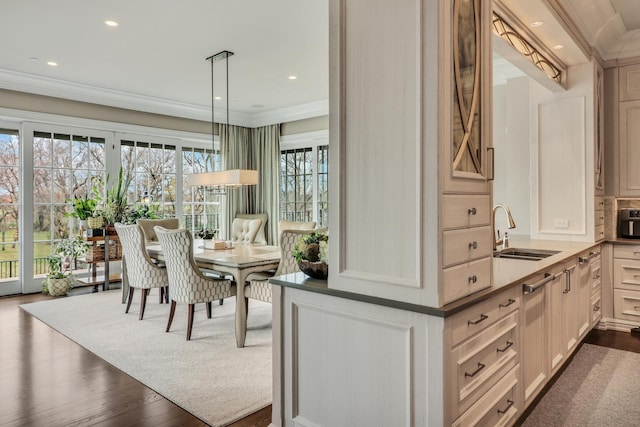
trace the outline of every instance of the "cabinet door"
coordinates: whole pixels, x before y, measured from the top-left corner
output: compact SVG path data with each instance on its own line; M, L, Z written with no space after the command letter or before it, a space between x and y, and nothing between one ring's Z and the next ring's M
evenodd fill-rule
M587 255L584 259L580 260L577 267L578 271L578 278L577 315L578 322L577 320L578 335L579 339L583 338L590 329L591 321L591 301L593 277L592 268L592 261Z
M594 116L595 126L595 131L594 140L595 144L594 163L595 169L594 173L595 191L599 196L604 194L604 133L604 69L594 60L595 68L595 107L595 112Z
M452 41L450 54L451 102L451 125L449 142L445 148L445 163L449 167L443 169L445 190L452 191L464 191L487 192L489 187L488 175L493 172L490 167L492 160L487 149L491 138L491 97L490 36L491 3L478 0L452 0L451 5L451 37Z
M619 131L619 166L620 196L640 196L640 169L638 166L638 159L640 159L640 101L630 101L626 102L621 102L619 108L619 118L620 122Z
M578 285L577 264L573 263L567 266L565 278L566 279L563 302L563 330L564 342L567 358L577 348L578 340L579 320L578 315L579 287Z
M523 349L521 356L523 375L523 379L525 406L528 406L541 390L546 382L547 375L546 362L547 348L546 344L547 340L547 333L545 313L545 303L546 289L542 287L531 293L524 295L523 300L524 301L523 342ZM542 277L532 280L534 281L542 279Z
M565 304L566 274L562 267L553 272L556 276L554 280L546 285L547 299L549 358L548 356L549 366L549 374L551 377L566 360L566 343L564 339L564 329L563 327L565 310L564 305Z

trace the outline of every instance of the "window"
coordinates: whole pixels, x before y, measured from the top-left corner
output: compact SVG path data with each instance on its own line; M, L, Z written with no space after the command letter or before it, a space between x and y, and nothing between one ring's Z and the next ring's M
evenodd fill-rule
M182 151L183 197L183 223L187 229L193 233L203 229L208 229L220 231L222 208L222 196L214 191L202 188L189 186L186 181L187 174L209 172L215 170L221 170L221 158L219 150L215 150L199 148L188 148L184 147Z
M121 159L124 170L124 182L126 183L129 202L136 207L147 205L156 211L157 215L161 217L176 217L177 188L176 175L176 149L174 145L127 140L121 140Z
M289 149L281 151L280 168L280 220L304 222L315 221L318 226L328 226L328 145Z
M19 136L17 131L5 129L0 129L0 282L4 279L14 279L19 277L19 192L20 188L19 173L20 153L19 148Z

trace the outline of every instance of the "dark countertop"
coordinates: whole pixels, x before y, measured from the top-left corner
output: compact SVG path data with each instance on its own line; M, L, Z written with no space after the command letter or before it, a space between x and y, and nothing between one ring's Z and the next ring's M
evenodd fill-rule
M618 239L613 241L589 242L575 242L540 240L531 239L527 236L511 236L511 248L520 247L534 249L548 249L560 252L539 261L533 261L497 258L493 258L493 286L441 307L433 307L343 291L330 288L326 280L318 280L310 278L302 273L297 273L280 276L270 279L271 283L276 285L379 305L425 314L441 317L448 317L496 294L512 286L521 284L531 277L541 273L558 263L565 261L602 243L613 243L640 244L640 240L630 239Z

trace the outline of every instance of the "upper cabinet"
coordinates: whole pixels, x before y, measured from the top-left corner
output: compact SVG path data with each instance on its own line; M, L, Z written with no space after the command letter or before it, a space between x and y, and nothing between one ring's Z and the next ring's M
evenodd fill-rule
M606 69L604 73L605 96L604 123L605 147L607 164L606 175L606 194L621 197L640 197L640 170L637 166L637 160L640 156L640 64L627 62L628 65L622 65L614 64Z
M605 188L604 179L605 181L604 164L604 70L597 61L593 61L595 69L594 90L595 133L594 138L594 144L595 148L594 159L595 169L594 173L595 195L604 195Z
M489 160L487 150L491 126L491 70L490 33L491 2L476 0L404 0L372 2L368 0L330 0L330 121L332 178L330 182L330 207L332 243L329 283L331 288L430 306L441 306L451 298L459 298L491 284L491 266L486 261L491 253ZM449 236L447 249L438 244L445 229ZM447 279L456 278L446 284L449 297L444 297L445 268ZM454 214L459 220L444 224L444 218ZM445 194L459 199L444 201Z
M467 191L488 192L489 153L487 149L491 139L490 128L485 121L491 116L488 106L491 99L491 86L485 84L491 81L490 62L484 59L491 54L489 36L486 27L491 10L481 0L453 0L449 22L451 22L451 83L449 87L451 91L451 143L444 152L450 169L444 177L444 192Z

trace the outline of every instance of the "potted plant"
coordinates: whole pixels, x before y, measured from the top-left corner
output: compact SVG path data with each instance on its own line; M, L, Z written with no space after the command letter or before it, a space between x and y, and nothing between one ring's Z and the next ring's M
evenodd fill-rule
M204 228L196 233L196 237L203 239L203 244L204 248L211 249L221 249L226 247L226 243L223 241L216 241L216 237L218 232L218 230Z
M137 223L136 222L137 219L158 219L160 218L157 212L158 210L158 205L140 204L127 211L125 220L122 222L129 224Z
M56 248L56 252L50 255L46 258L49 268L49 272L43 283L43 292L48 293L53 296L61 296L66 294L68 290L72 288L72 280L71 273L73 262L79 257L84 255L90 246L79 236L75 236L60 241Z
M122 166L119 171L117 184L108 189L101 212L108 226L112 226L117 222L124 222L128 214L129 208L126 192L126 187L123 176L123 169ZM107 184L109 180L109 176L107 176ZM113 233L107 233L110 234L115 234L115 230Z
M320 232L313 232L299 238L294 247L292 254L296 260L301 271L311 277L319 279L327 279L328 275L328 235Z
M75 197L73 201L73 210L65 215L73 217L85 222L94 215L97 205L97 200L91 198L85 197Z

